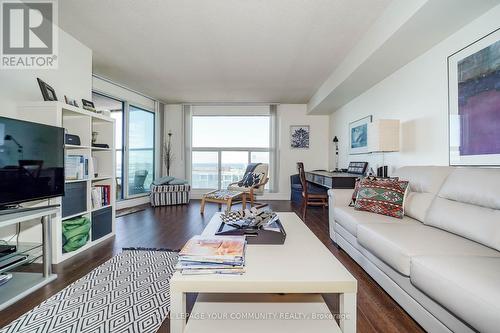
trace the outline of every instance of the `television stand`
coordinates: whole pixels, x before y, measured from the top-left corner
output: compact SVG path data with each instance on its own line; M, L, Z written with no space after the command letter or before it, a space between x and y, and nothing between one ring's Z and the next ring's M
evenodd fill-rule
M8 272L12 274L12 278L7 282L0 286L0 311L19 300L52 281L58 276L52 273L51 233L51 228L52 216L58 213L60 209L56 206L50 206L34 207L27 210L24 209L13 211L8 214L0 215L0 228L8 226L31 221L35 219L40 219L42 226L42 244L25 244L19 243L16 251L0 258L0 262L16 255L26 254L31 249L42 248L43 256L43 269L42 273L25 272L12 272L12 270L27 261L15 261L8 265L0 269L0 273Z
M51 205L35 207L31 207L13 206L0 206L0 216L5 215L18 213L23 212L36 211L41 209L42 208L55 208L61 206L58 204L55 204Z

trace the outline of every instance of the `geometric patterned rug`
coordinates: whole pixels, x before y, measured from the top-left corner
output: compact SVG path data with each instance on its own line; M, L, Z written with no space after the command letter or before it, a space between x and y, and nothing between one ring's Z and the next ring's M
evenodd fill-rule
M125 250L117 255L17 319L7 326L0 330L0 333L14 332L31 333L96 333L129 332L156 333L168 314L170 306L169 281L177 261L177 252L168 251L134 250Z

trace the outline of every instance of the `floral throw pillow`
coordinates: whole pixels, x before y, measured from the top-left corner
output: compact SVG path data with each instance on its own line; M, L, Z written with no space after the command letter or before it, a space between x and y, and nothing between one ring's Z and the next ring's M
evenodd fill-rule
M348 205L351 207L355 207L355 204L358 192L362 181L373 181L377 180L392 181L398 181L399 179L398 177L386 178L378 178L374 176L367 176L363 178L360 178L362 177L356 179L355 185L350 204Z
M257 185L260 184L265 174L261 173L249 172L244 177L242 181L238 183L238 186L243 187L252 187Z
M398 218L404 218L404 201L406 193L408 189L409 181L404 181L384 179L369 180L367 179L360 182L360 184L354 207L357 210L366 211Z

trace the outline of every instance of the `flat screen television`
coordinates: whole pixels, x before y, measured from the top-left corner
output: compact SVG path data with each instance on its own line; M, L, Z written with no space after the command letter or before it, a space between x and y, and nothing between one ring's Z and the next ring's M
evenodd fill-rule
M64 129L62 128L8 118L0 117L0 207L3 208L23 202L60 196L64 196Z

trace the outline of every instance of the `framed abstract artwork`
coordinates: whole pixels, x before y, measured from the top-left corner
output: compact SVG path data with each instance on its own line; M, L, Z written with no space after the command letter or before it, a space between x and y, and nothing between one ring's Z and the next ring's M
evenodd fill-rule
M360 154L369 152L368 141L368 124L372 122L372 115L365 117L356 121L349 123L349 154Z
M448 57L449 111L449 155L450 165L485 166L500 165L500 29L490 34Z
M290 144L291 148L296 149L309 149L310 139L310 129L308 125L293 125L291 126L290 127Z

